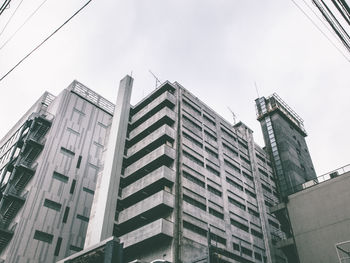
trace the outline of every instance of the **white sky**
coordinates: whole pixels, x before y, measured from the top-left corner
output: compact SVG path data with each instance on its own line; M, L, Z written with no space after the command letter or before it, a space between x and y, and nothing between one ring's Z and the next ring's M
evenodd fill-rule
M350 162L347 151L350 147L348 114L350 110L349 72L350 64L295 6L291 0L172 0L130 0L126 1L106 0L94 0L87 8L0 83L1 98L0 109L0 138L6 133L45 90L56 95L76 79L110 100L115 101L119 79L132 72L135 79L132 100L132 105L154 89L155 81L148 71L152 70L161 81L177 81L225 118L232 122L231 114L227 108L231 108L239 119L253 129L256 141L263 147L263 141L260 126L255 116L254 98L258 97L253 83L256 82L261 96L268 96L276 92L303 118L309 135L307 141L318 176ZM0 49L0 77L64 21L86 1L79 0L48 0L39 11L5 47ZM0 38L1 45L43 0L25 0ZM11 7L0 18L0 33L9 16L21 0L12 0Z

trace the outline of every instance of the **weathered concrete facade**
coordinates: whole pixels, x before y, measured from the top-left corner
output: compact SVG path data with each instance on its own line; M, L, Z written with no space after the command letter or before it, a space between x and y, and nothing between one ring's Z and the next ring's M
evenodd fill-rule
M299 256L300 262L317 263L322 263L339 262L335 245L338 243L350 240L350 211L348 208L348 203L350 196L350 171L332 179L315 185L288 197L289 201L286 205L294 235L295 242ZM346 262L349 260L345 260L341 262Z
M7 231L14 225L16 226L7 242L3 247L0 256L5 262L41 262L45 263L52 262L76 252L83 248L97 177L101 163L102 153L106 138L107 130L110 124L114 105L79 83L75 81L57 97L51 96L44 108L32 108L30 113L23 117L25 122L30 121L33 116L42 122L41 126L35 125L35 119L29 128L28 135L19 140L17 146L20 150L18 155L13 156L6 169L13 172L6 183L2 183L2 192L4 196L1 201L0 214L3 220L11 220L11 224L2 224L7 228L0 231ZM16 207L14 203L19 201L22 197L21 207L17 208L16 214L10 214L12 207ZM13 197L8 190L3 189L18 187L18 197ZM48 129L42 129L45 123ZM10 196L14 201L10 202ZM2 144L6 143L3 139Z

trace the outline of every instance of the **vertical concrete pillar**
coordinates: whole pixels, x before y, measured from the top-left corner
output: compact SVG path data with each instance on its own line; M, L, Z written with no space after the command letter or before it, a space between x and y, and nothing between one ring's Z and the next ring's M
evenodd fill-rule
M125 76L120 82L115 109L104 161L104 166L103 171L99 174L92 207L84 248L90 247L112 236L118 195L124 150L128 124L130 107L130 100L133 82L133 78L129 76Z

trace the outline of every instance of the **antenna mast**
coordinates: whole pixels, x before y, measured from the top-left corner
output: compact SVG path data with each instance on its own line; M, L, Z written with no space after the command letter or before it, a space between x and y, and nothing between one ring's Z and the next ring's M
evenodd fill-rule
M227 107L228 109L231 113L233 118L234 124L235 126L236 122L236 116L234 112L229 108L231 107Z
M158 86L159 84L160 86L161 82L154 73L150 70L149 69L150 74L155 78L155 88L159 87Z

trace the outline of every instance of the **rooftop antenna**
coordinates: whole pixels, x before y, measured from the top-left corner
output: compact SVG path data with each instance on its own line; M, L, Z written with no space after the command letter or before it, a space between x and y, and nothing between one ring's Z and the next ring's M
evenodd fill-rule
M160 86L161 82L154 73L150 70L149 69L150 74L154 77L156 82L155 83L155 90L158 86L158 83Z
M256 81L254 81L254 84L258 98L260 98L258 90L258 87Z
M236 122L236 116L234 112L229 108L231 107L227 107L228 109L231 113L233 118L234 124L235 126Z

